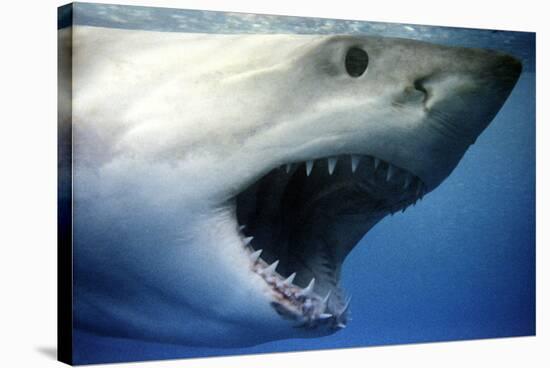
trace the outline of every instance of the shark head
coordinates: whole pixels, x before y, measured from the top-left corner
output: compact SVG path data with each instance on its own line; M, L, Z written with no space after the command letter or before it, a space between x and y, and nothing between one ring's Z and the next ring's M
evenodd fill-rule
M501 108L521 74L521 64L513 57L493 51L443 46L403 39L345 36L251 35L193 35L78 27L73 30L73 118L75 147L75 243L76 327L99 333L192 345L245 346L277 339L328 335L346 326L349 299L340 285L341 266L354 246L380 219L415 204L445 179Z

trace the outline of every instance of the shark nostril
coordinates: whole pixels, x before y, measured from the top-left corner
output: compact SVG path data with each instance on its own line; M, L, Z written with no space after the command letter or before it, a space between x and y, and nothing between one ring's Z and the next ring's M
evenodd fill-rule
M418 78L414 81L413 85L416 90L422 92L424 95L423 102L425 102L427 101L429 96L429 92L425 87L426 78L422 77L424 78Z
M429 92L423 85L423 84L415 80L413 83L405 85L403 89L396 95L395 100L391 103L395 106L413 105L414 106L424 105L428 99Z

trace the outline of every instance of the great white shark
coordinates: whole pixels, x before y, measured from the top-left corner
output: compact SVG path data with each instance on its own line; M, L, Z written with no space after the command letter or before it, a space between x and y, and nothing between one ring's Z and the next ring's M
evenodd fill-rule
M60 30L60 127L72 126L74 297L74 327L97 334L197 346L248 346L279 339L328 335L346 326L349 300L339 284L343 261L360 239L382 218L413 205L445 179L501 108L521 74L521 63L512 56L489 50L445 46L404 39L343 35L222 35L113 29L87 26L75 26Z

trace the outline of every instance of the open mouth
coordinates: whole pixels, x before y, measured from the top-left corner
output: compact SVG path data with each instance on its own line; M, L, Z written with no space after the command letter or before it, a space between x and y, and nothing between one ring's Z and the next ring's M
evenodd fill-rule
M244 246L249 254L251 270L262 277L272 292L273 297L272 306L284 318L296 321L296 325L307 328L325 327L331 329L345 328L348 318L349 299L339 285L342 265L347 255L370 229L387 214L403 211L423 196L427 188L419 178L407 171L372 156L349 154L297 163L290 163L274 169L238 195L236 199L237 217Z

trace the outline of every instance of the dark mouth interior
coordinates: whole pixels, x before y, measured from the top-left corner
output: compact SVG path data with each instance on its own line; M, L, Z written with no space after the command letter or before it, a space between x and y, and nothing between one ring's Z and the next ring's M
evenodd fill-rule
M342 155L340 156L284 165L273 170L237 196L237 216L246 245L253 256L253 266L273 288L278 297L273 306L281 315L301 320L305 326L314 327L325 325L334 328L345 327L348 302L339 284L342 265L347 255L366 233L373 226L386 215L404 209L423 196L426 188L420 179L406 171L373 157L362 155ZM271 279L265 277L267 267L275 261L276 273L270 268L267 273L278 276ZM292 289L281 287L283 278L288 278ZM312 298L300 298L303 289L308 289ZM307 288L313 278L313 287ZM257 258L259 251L262 248L261 257Z

